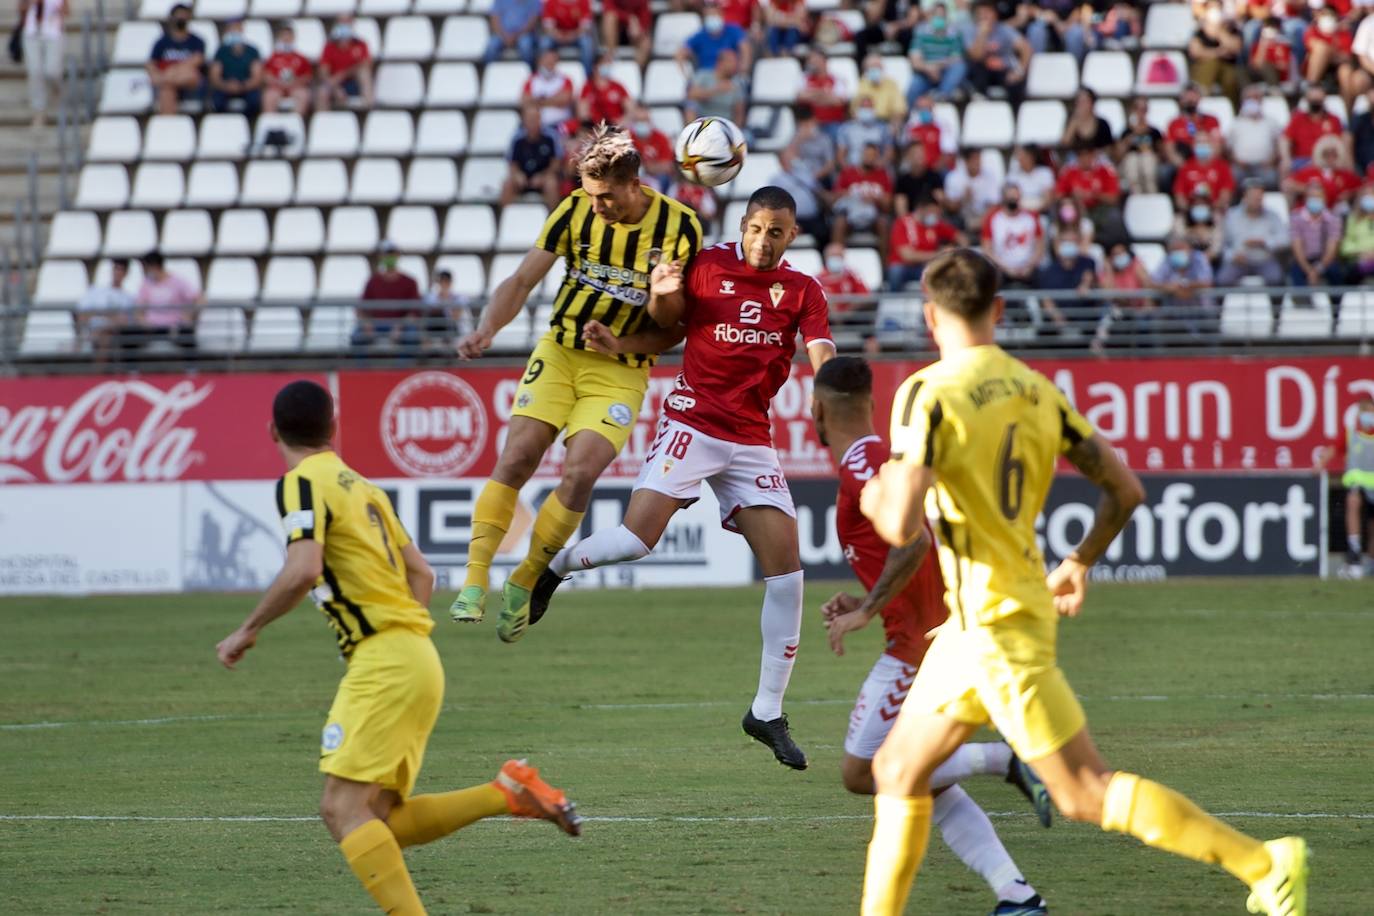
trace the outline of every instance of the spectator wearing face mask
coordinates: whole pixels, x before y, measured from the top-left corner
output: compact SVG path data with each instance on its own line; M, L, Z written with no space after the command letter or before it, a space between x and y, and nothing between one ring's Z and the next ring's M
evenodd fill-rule
M1251 49L1248 61L1248 70L1252 79L1275 87L1281 84L1291 87L1295 85L1297 74L1296 65L1292 47L1283 34L1280 21L1274 17L1263 21L1256 40Z
M709 70L715 67L717 56L721 50L728 49L739 55L741 68L746 72L752 72L752 50L746 30L733 23L726 22L718 2L707 3L704 12L702 29L690 36L676 54L676 58L684 70Z
M1343 147L1340 139L1335 137L1325 137L1315 146L1313 163L1295 171L1284 183L1283 190L1294 198L1301 195L1305 189L1315 182L1323 188L1327 208L1343 210L1346 203L1351 199L1362 183L1360 177L1353 171L1345 167L1343 159Z
M638 103L631 103L628 118L632 140L640 155L644 181L663 193L676 177L675 154L672 142L668 136L654 126L648 109Z
M1166 129L1164 151L1166 160L1176 169L1193 156L1193 146L1204 136L1212 137L1213 144L1219 140L1220 128L1218 120L1211 115L1199 111L1202 88L1191 82L1182 92L1179 104L1180 114L1170 121Z
M1104 314L1095 332L1090 348L1097 353L1103 352L1108 345L1136 348L1156 346L1158 342L1155 318L1158 308L1155 300L1142 296L1124 296L1106 301ZM1109 249L1100 276L1101 289L1127 293L1138 292L1151 288L1151 282L1148 272L1126 243L1118 242Z
M326 111L337 105L346 105L353 99L365 108L371 108L373 99L373 76L371 55L367 44L355 34L353 15L340 15L330 29L329 38L323 49L318 68L320 83L316 104L317 110Z
M1291 285L1301 287L1312 285L1340 285L1344 273L1338 260L1343 230L1340 218L1326 206L1324 190L1319 182L1312 182L1306 188L1302 203L1292 211L1290 219L1291 248L1293 260L1289 275Z
M1268 187L1276 187L1278 182L1278 162L1281 127L1264 115L1261 98L1264 92L1257 85L1246 88L1238 116L1232 123L1227 134L1227 147L1239 181L1258 180Z
M200 98L204 85L203 72L206 48L204 41L189 31L191 8L179 3L173 7L164 28L164 33L154 44L146 68L155 96L155 106L158 114L176 114L181 101Z
M907 149L903 159L903 167L897 178L894 193L894 211L897 216L903 216L915 209L921 201L931 199L942 205L944 200L943 175L928 167L925 148L921 145L913 143Z
M1045 257L1045 239L1042 224L1037 213L1022 206L1021 190L1009 182L1004 188L1001 204L989 211L984 220L980 234L983 250L1002 273L1002 286L1025 288L1032 286L1035 271Z
M691 117L712 117L730 119L737 124L744 123L747 99L747 86L739 71L738 55L728 49L723 49L716 57L715 66L708 70L699 70L693 74L688 90L684 110Z
M941 168L945 163L945 131L936 120L932 97L928 95L918 98L904 129L906 143L920 145L924 148L926 162L933 168Z
M1036 270L1033 283L1036 289L1058 291L1073 290L1084 294L1096 286L1097 267L1074 232L1066 232L1059 238L1052 258ZM1088 336L1095 332L1102 309L1099 301L1086 298L1063 298L1056 300L1047 297L1039 299L1042 312L1060 332L1071 329Z
M573 116L573 84L568 76L557 69L558 52L551 48L540 52L537 67L527 79L522 90L522 106L533 106L538 109L544 126L555 131Z
M787 148L802 168L808 169L819 186L827 187L832 183L836 170L836 147L833 138L821 129L820 124L810 106L803 103L796 107L796 128L792 139Z
M798 101L809 106L822 130L834 138L848 117L848 104L852 89L843 80L830 73L825 55L813 50L808 56L805 63L803 84L798 96Z
M263 66L264 85L263 98L263 109L269 113L281 110L282 102L289 99L295 112L304 117L309 115L313 69L309 60L296 50L294 30L287 24L277 29L273 51Z
M1367 11L1355 32L1353 37L1349 60L1338 67L1338 83L1348 111L1353 111L1357 100L1361 94L1374 89L1374 16Z
M1195 143L1193 151L1195 155L1179 169L1173 185L1173 196L1176 209L1185 209L1200 186L1206 186L1218 206L1224 208L1229 207L1236 189L1236 182L1234 174L1226 160L1217 155L1218 151L1210 138Z
M1075 158L1060 171L1055 189L1056 197L1073 199L1089 214L1101 230L1113 219L1113 213L1118 212L1121 197L1120 178L1105 151L1092 149L1082 149Z
M367 282L361 296L362 301L388 303L382 307L359 309L357 325L352 335L352 344L355 349L365 349L379 344L413 354L418 349L421 342L420 309L400 303L420 302L421 296L416 279L398 270L398 249L392 242L384 240L379 247L378 267Z
M985 214L1002 199L1002 179L984 166L981 149L972 148L967 150L951 171L946 174L944 182L944 207L947 215L960 227L980 227Z
M1166 294L1160 302L1160 323L1162 331L1166 322L1171 336L1185 334L1195 337L1212 333L1216 330L1217 310L1215 302L1203 292L1213 287L1213 271L1207 259L1189 245L1186 239L1177 236L1170 239L1168 255L1157 267L1151 278L1151 285Z
M941 216L939 207L932 199L919 202L916 212L907 214L896 221L893 226L887 263L886 278L888 290L901 291L909 284L919 282L927 263L943 250L966 242L963 234Z
M507 154L508 174L501 193L501 206L508 206L525 193L538 192L550 211L556 207L562 196L562 177L560 171L561 146L557 131L541 122L538 109L527 104L522 110L522 124L512 140Z
M964 49L961 32L951 26L946 5L937 2L930 10L929 16L915 30L911 39L908 55L913 71L913 75L907 91L908 106L916 105L917 100L934 92L940 100L949 100L960 90L968 75L968 66L964 58Z
M1056 241L1068 233L1073 233L1083 246L1088 246L1094 243L1096 228L1092 220L1073 199L1062 199L1058 204L1053 206L1050 211L1051 217L1049 234L1052 241Z
M1374 281L1374 181L1362 188L1347 218L1340 252L1347 274L1346 282L1352 285L1368 285Z
M590 0L544 0L541 16L543 34L541 40L541 50L556 49L560 47L577 47L586 73L590 75L594 68L597 54L596 29Z
M609 51L598 60L591 77L585 82L578 101L578 119L596 122L605 121L612 124L620 124L624 122L626 106L629 101L629 94L625 87L613 78L612 71L615 56Z
M1259 276L1267 286L1279 286L1283 280L1283 271L1279 259L1290 247L1289 221L1264 206L1264 186L1252 180L1246 184L1241 203L1227 212L1223 225L1224 262L1217 276L1218 284L1225 287L1236 286L1244 277Z
M857 298L867 296L872 292L861 278L846 263L844 246L836 242L825 246L823 268L816 278L830 301L833 313L845 314L857 311L870 311L876 307L876 300Z
M1323 137L1332 136L1340 137L1343 131L1341 123L1335 115L1325 109L1326 90L1320 85L1311 85L1306 90L1303 101L1291 114L1280 141L1280 171L1285 175L1310 163L1316 145Z
M837 157L842 167L861 164L867 146L877 146L881 162L887 164L892 161L895 148L895 139L890 124L880 119L871 99L859 100L855 110L855 116L841 127L836 138L837 146Z
M1211 264L1216 264L1221 255L1223 246L1223 234L1220 215L1222 211L1216 206L1208 185L1200 184L1195 188L1186 208L1176 213L1173 231L1187 240L1192 247L1203 254Z
M1235 104L1238 97L1241 78L1242 37L1235 22L1227 18L1219 0L1209 0L1204 5L1199 27L1190 40L1187 47L1191 80L1207 87L1216 87Z
M1303 34L1303 43L1306 53L1303 65L1303 77L1310 83L1318 83L1326 79L1329 75L1334 77L1340 67L1348 65L1352 59L1353 35L1342 23L1335 9L1328 6L1318 10L1312 22Z
M831 233L833 240L842 244L846 242L849 230L877 233L880 250L886 250L892 203L893 182L890 172L883 162L879 147L871 144L864 147L861 163L857 166L849 166L841 171L835 185L834 220Z
M906 118L907 106L904 96L894 80L886 75L880 55L870 54L864 59L862 72L851 103L851 109L856 112L862 101L869 100L878 119L899 125Z
M1116 148L1116 157L1120 165L1120 178L1129 193L1156 193L1164 183L1162 178L1164 135L1148 121L1148 99L1141 97L1132 98L1126 126Z
M453 276L450 270L442 269L436 273L434 283L424 296L423 301L432 308L425 313L423 338L426 350L438 353L450 353L454 343L471 332L475 324L473 303L469 297L457 292L453 285Z
M263 66L259 51L246 41L243 32L243 20L234 18L225 23L221 38L221 44L210 67L209 76L212 109L217 112L237 111L246 115L250 120L256 118L262 106Z

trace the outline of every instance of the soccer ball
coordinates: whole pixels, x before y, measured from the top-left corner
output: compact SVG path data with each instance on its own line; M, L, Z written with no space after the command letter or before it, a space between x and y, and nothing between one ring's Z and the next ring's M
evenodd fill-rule
M742 130L731 121L723 118L706 117L695 120L686 126L678 137L676 148L676 159L679 170L690 182L709 186L717 186L732 180L741 170L746 154L746 143Z

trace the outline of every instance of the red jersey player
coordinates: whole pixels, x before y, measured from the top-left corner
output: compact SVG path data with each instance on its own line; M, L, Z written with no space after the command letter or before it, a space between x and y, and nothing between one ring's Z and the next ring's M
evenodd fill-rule
M741 222L742 241L716 245L697 254L685 274L678 264L660 264L653 272L649 313L663 327L656 332L616 339L599 325L588 323L586 338L590 347L615 352L633 344L661 351L686 337L682 371L665 403L659 430L638 478L621 526L601 530L559 553L533 591L530 604L531 625L541 616L561 578L571 572L645 557L657 543L674 514L698 500L703 482L709 484L718 502L723 526L745 536L766 582L761 621L763 648L758 691L742 723L746 733L770 748L781 763L797 770L807 767L806 755L793 742L781 704L799 646L803 583L795 509L772 440L769 404L789 375L800 331L814 370L834 356L825 295L816 279L789 266L782 256L797 234L795 201L785 190L767 185L752 194Z
M859 357L835 357L816 372L812 408L819 440L830 450L840 478L835 527L847 561L868 592L862 599L842 591L822 606L832 650L842 655L844 634L866 627L874 616L882 616L886 638L885 649L863 684L850 719L841 771L845 788L857 794L874 795L871 761L892 727L928 645L926 634L948 617L941 574L930 550L932 539L928 528L907 546L890 548L860 511L860 492L889 457L889 446L875 434L872 421L872 373L867 363ZM1031 799L1046 827L1050 816L1049 797L1040 780L1001 742L980 742L961 746L931 777L935 796L932 817L952 851L971 869L982 876L999 899L993 916L1045 916L1048 908L1009 856L984 811L955 783L972 775L1002 775Z

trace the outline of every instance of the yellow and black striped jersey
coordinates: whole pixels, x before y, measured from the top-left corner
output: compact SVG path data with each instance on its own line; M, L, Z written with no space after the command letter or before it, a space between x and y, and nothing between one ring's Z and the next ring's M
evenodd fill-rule
M558 344L575 349L586 348L581 334L587 321L598 320L619 337L645 329L652 321L647 310L651 270L662 260L681 260L685 264L702 246L702 228L693 209L650 188L641 186L642 191L651 201L642 219L636 224L609 224L594 214L587 194L581 189L574 190L549 216L535 245L565 258L567 270L554 302L550 334ZM634 366L652 366L654 354L621 355L620 360Z
M426 635L433 629L433 619L410 591L401 551L411 540L396 516L388 495L349 468L333 451L308 456L277 482L276 501L289 544L302 539L316 540L323 547L323 572L310 595L335 631L342 654L348 656L361 640L387 627L403 626Z
M933 523L949 607L964 625L986 624L1021 611L1051 617L1055 614L1045 579L1044 561L1036 541L1035 524L1053 482L1058 456L1095 431L1047 378L994 345L971 347L923 368L905 381L894 397L891 425L892 460L925 465L935 470L935 481L926 498L926 513Z

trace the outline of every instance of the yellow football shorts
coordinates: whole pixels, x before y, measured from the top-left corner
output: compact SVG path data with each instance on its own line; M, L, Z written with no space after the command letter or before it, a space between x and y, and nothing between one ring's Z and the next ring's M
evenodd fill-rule
M1023 612L999 620L995 625L961 629L953 617L941 627L921 663L904 707L914 713L941 714L970 725L992 724L1022 760L1032 761L1057 751L1086 725L1083 710L1057 663L1055 648L1056 619Z
M625 444L639 412L648 383L649 369L631 367L603 354L561 346L546 335L534 348L515 396L512 415L530 417L545 422L558 429L566 428L567 439L583 430L593 430L611 442L618 452Z
M331 707L321 738L320 772L364 783L377 783L408 798L420 770L427 741L438 716L444 694L444 673L436 648L429 637L403 627L390 627L362 640L353 651Z

